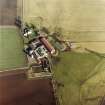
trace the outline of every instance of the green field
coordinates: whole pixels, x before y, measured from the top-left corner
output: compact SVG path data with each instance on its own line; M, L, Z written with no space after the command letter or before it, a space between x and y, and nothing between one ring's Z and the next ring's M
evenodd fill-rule
M20 36L19 35L18 30L15 28L0 28L0 69L1 71L5 69L10 69L20 67L22 67L26 65L26 58L23 52L22 53L23 46L23 42Z
M98 65L100 61L101 63L102 58L99 56L92 53L85 53L69 52L64 52L59 55L60 58L57 61L59 62L56 62L56 66L54 66L54 76L55 78L58 82L59 83L63 84L65 86L58 86L57 89L57 94L59 98L61 105L82 105L80 98L80 94L81 94L80 92L81 86L85 84L85 82L89 79L89 75L94 76L96 71L95 70L97 63ZM83 105L85 105L84 103Z

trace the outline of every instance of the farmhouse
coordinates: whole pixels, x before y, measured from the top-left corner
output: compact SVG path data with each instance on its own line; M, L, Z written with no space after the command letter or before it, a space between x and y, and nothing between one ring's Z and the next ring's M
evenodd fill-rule
M39 39L44 45L47 49L50 54L54 54L55 53L55 49L54 48L48 41L45 37L39 37Z
M40 64L42 60L42 59L47 58L51 55L53 55L55 53L55 49L54 48L44 36L40 36L36 38L35 38L28 42L30 43L26 46L28 47L25 47L24 52L30 56L31 58L35 58L38 64Z

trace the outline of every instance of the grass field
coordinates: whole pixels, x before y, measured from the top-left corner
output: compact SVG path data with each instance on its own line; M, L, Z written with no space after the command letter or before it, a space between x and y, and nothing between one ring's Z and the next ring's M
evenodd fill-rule
M0 28L0 70L2 71L4 69L9 69L19 67L25 66L26 64L26 59L23 52L22 53L23 46L23 42L20 36L19 35L18 30L15 28Z
M69 32L73 30L76 31L105 31L105 5L105 1L104 0L98 1L100 0L24 0L24 19L26 19L26 21L32 21L37 23L38 22L45 26L52 27L61 27L64 31L64 35L65 33L65 32ZM42 20L41 22L40 18L41 16ZM69 37L69 34L66 35Z
M60 56L60 60L59 61L54 68L54 76L56 80L64 85L65 86L59 86L57 89L57 94L59 98L61 105L81 105L80 98L80 89L83 84L84 84L87 79L88 75L92 73L94 70L96 66L102 59L102 58L92 53L84 53L68 52L64 52L66 53L62 53L58 56Z
M105 81L104 83L105 79L105 59L104 57L101 61L91 73L90 76L91 74L90 78L87 79L87 81L84 81L86 82L82 85L80 93L81 93L80 97L82 104L83 105L105 105L105 100L103 100L103 99L105 95Z

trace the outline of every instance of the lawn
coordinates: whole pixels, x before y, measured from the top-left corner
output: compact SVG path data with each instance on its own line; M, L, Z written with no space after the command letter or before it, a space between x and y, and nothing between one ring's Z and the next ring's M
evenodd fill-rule
M0 69L1 71L5 69L9 69L13 68L22 67L26 65L26 58L22 50L23 48L23 42L20 36L19 35L18 30L15 28L0 28Z
M89 75L93 72L96 67L97 63L98 65L100 61L101 63L102 58L92 53L85 53L69 52L63 52L65 53L61 53L58 58L59 58L55 65L53 69L54 73L54 77L58 82L59 83L63 84L63 87L62 85L57 87L57 94L59 98L61 105L81 105L80 98L80 91L81 87L87 80Z

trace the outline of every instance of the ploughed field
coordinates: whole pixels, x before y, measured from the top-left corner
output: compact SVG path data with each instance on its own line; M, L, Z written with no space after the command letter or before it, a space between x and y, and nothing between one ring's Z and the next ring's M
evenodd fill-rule
M27 79L24 73L19 73L21 74L17 74L5 76L0 77L0 105L55 105L55 101L54 97L53 92L52 84L50 79L45 79L31 80L27 80Z
M0 25L14 25L15 19L17 15L17 0L0 0Z

